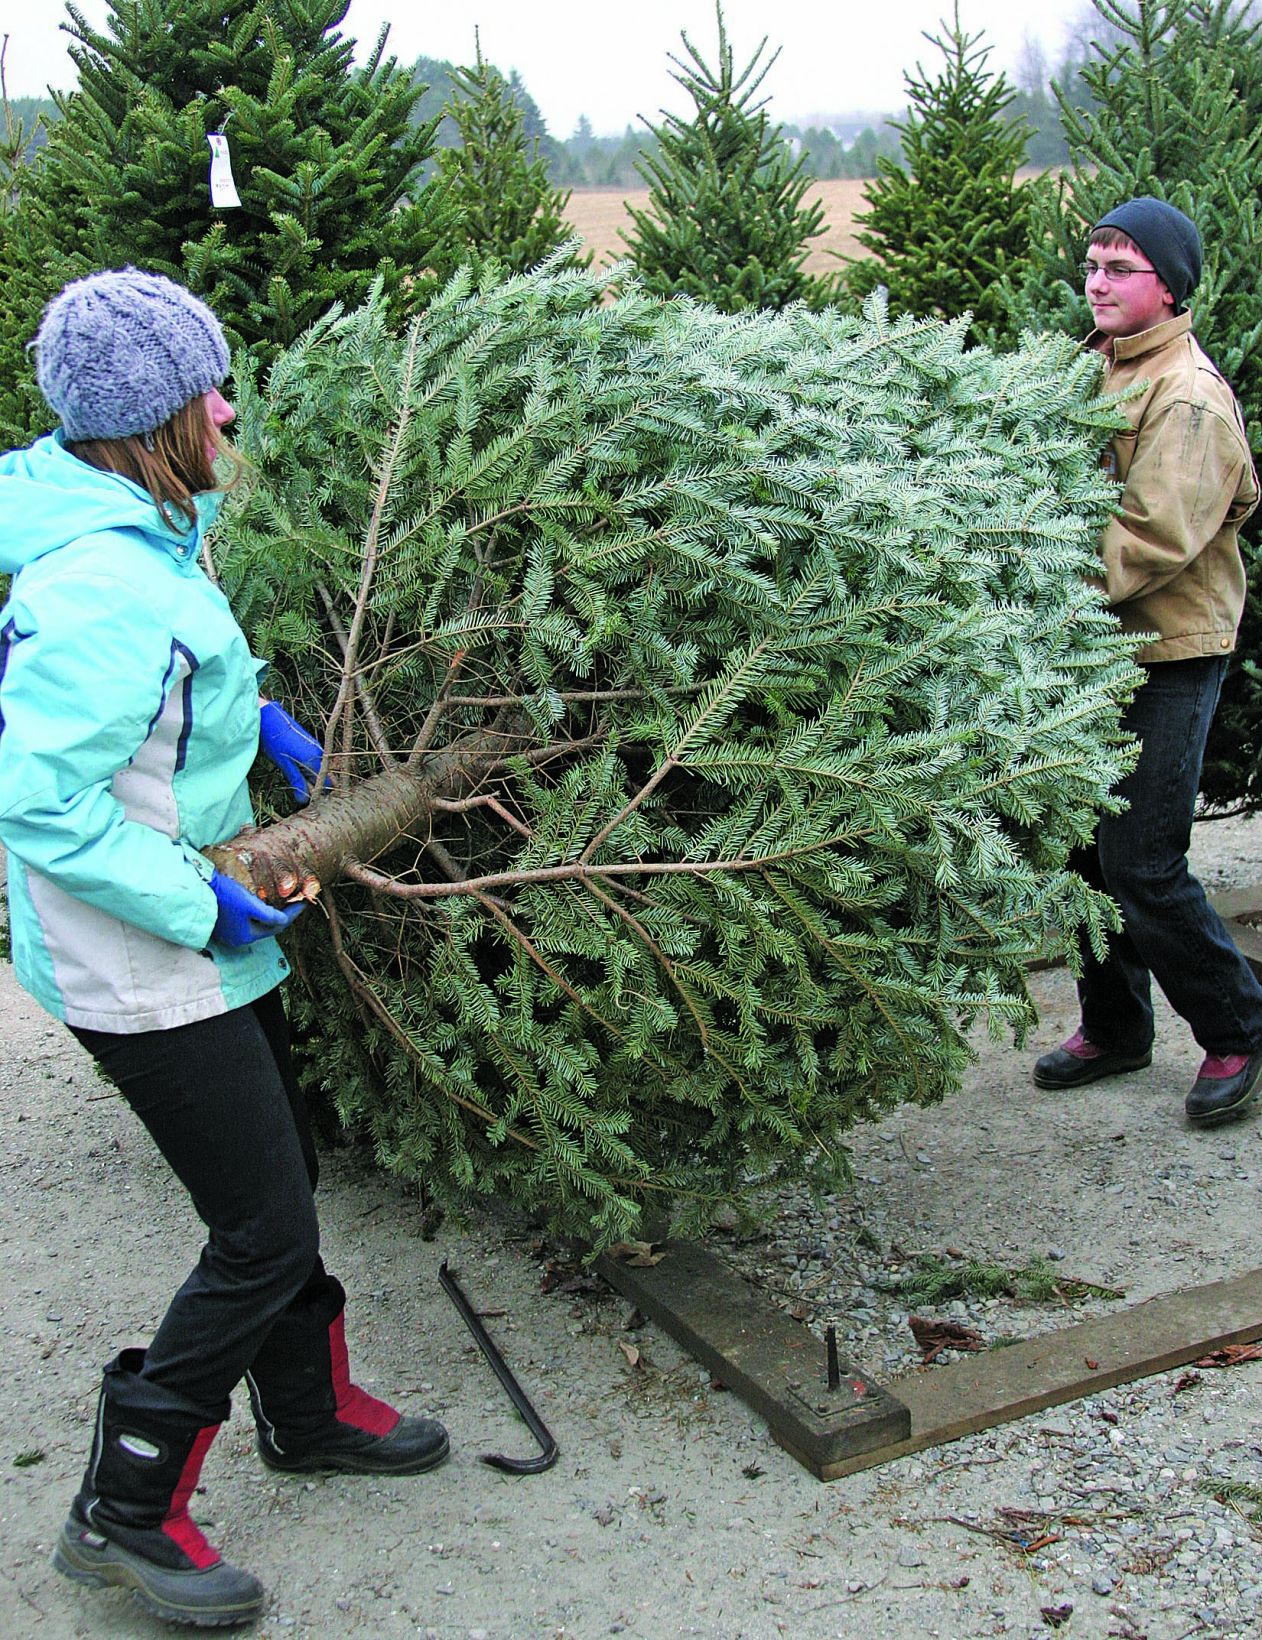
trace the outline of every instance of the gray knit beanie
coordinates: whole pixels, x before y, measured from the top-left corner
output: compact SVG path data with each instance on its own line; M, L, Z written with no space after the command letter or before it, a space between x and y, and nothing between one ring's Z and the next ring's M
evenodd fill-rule
M1121 230L1145 254L1174 298L1176 310L1181 310L1200 278L1202 270L1202 243L1196 224L1181 211L1164 201L1148 196L1142 196L1119 204L1098 222L1092 232L1105 227Z
M222 383L229 370L229 352L219 321L203 302L167 277L130 268L98 273L68 284L48 306L34 343L38 385L70 439L114 439L153 432L184 406Z

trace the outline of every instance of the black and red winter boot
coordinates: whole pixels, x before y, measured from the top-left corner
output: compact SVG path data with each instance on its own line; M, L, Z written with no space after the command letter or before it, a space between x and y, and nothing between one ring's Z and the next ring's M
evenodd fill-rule
M269 1468L294 1473L326 1471L406 1475L434 1468L449 1455L448 1432L435 1420L400 1415L395 1409L351 1383L344 1333L345 1289L321 1267L273 1327L246 1376L258 1432L258 1452Z
M140 1376L145 1351L131 1348L105 1368L91 1459L52 1558L57 1572L92 1587L129 1587L146 1610L169 1623L194 1627L227 1627L252 1622L263 1610L266 1594L257 1578L224 1562L190 1517L188 1507L206 1453L228 1409L212 1424L194 1404Z

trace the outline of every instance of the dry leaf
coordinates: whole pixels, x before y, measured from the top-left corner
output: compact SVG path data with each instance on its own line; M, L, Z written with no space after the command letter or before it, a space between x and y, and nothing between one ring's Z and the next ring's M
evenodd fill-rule
M618 1340L619 1347L623 1353L629 1365L634 1369L644 1370L645 1365L643 1356L638 1347L624 1340Z
M1180 1375L1173 1387L1172 1394L1178 1394L1192 1387L1201 1382L1200 1374L1195 1371L1189 1371Z
M1262 1359L1262 1343L1244 1343L1242 1344L1231 1344L1195 1360L1193 1365L1198 1368L1225 1368L1244 1362Z
M939 1353L948 1348L966 1351L979 1351L985 1348L984 1340L976 1329L956 1322L909 1316L908 1324L921 1350L926 1364L934 1360Z
M549 1258L546 1262L539 1289L541 1294L557 1293L580 1296L595 1296L607 1291L605 1283L596 1273L566 1260Z
M1088 1357L1084 1357L1084 1363L1088 1370L1093 1371L1098 1370L1099 1366L1098 1360Z
M631 1268L654 1267L665 1257L665 1250L655 1251L656 1244L642 1241L632 1241L615 1243L608 1249L609 1256L622 1260Z

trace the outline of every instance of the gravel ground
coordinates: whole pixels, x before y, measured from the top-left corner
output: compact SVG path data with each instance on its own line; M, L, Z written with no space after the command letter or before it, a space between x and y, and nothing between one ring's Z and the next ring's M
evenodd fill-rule
M629 1306L506 1219L427 1231L415 1196L376 1173L358 1150L330 1153L321 1192L326 1257L348 1286L358 1380L411 1411L437 1410L453 1433L453 1460L433 1476L391 1481L275 1477L254 1461L245 1398L212 1450L193 1512L229 1557L256 1570L273 1594L257 1636L350 1640L720 1636L724 1640L1019 1636L1239 1640L1262 1633L1262 1527L1249 1518L1262 1499L1262 1361L1167 1373L826 1485L815 1481L773 1443L763 1423ZM716 1235L714 1247L817 1330L833 1320L849 1358L897 1391L897 1372L922 1369L896 1281L923 1254L959 1253L1016 1269L1042 1258L1054 1274L1125 1292L1038 1304L964 1295L916 1311L973 1326L991 1343L1254 1268L1262 1175L1260 1122L1200 1134L1183 1126L1180 1103L1200 1056L1181 1022L1164 1013L1152 1072L1059 1097L1031 1088L1030 1060L1071 1030L1076 1014L1070 977L1057 969L1033 976L1042 1025L1025 1054L978 1036L978 1061L958 1099L935 1111L903 1110L854 1136L855 1189L815 1209L795 1194L769 1200L758 1236ZM139 1128L65 1033L29 1004L0 964L6 1051L0 1069L4 1382L0 1395L0 1635L151 1640L167 1632L119 1594L80 1592L52 1573L47 1559L87 1447L100 1364L122 1345L142 1340L196 1252L200 1230ZM508 1479L477 1462L488 1449L526 1456L532 1446L435 1279L447 1258L561 1444L561 1461L544 1476ZM1198 825L1194 859L1211 888L1262 880L1262 822Z

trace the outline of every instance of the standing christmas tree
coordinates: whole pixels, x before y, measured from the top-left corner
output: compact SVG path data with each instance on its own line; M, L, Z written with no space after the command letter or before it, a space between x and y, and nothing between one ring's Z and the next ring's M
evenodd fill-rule
M538 136L527 136L524 107L510 82L481 56L480 41L474 66L453 72L454 92L448 111L459 132L459 145L442 149L438 159L439 188L450 211L446 237L430 259L437 273L448 276L466 261L476 269L491 258L507 273L523 272L538 263L575 235L563 217L570 193L551 187Z
M414 127L408 117L422 90L384 52L384 33L362 69L351 66L354 41L336 32L348 0L148 0L145 5L114 4L104 29L95 31L73 7L69 8L80 87L60 100L62 115L22 190L31 231L44 247L47 273L29 282L2 375L23 375L15 350L33 336L43 307L67 277L98 267L134 263L180 280L207 298L233 341L269 354L292 340L336 300L355 306L378 276L400 315L415 301L414 273L425 268L441 222L423 193L413 199L420 165L431 151L432 126ZM240 204L215 203L208 180L215 133L225 142Z
M31 210L26 188L31 174L30 132L25 123L14 115L7 93L6 63L8 36L0 44L0 100L3 104L3 129L0 133L0 287L5 293L0 309L0 444L16 444L49 427L49 411L26 364L24 346L30 338L29 315L39 312L49 280L57 278L61 267L51 263L49 248Z
M736 72L722 12L718 5L718 69L711 69L684 33L688 62L672 57L680 72L674 74L695 108L691 120L668 114L661 126L650 127L658 146L638 167L650 187L648 208L630 210L635 232L623 236L645 288L664 296L686 293L731 313L753 308L781 309L796 300L818 305L828 295L827 286L803 271L809 240L822 230L823 206L804 200L811 181L767 116L765 104L754 100L775 56L759 68L765 40L743 70Z
M941 52L945 64L936 79L921 68L905 77L912 112L905 122L894 122L902 137L902 161L880 156L858 239L873 255L847 263L843 281L852 297L863 299L879 284L885 287L892 310L952 317L971 312L973 337L1012 340L1015 332L1000 281L1024 260L1028 247L1028 187L1015 178L1024 157L1027 137L1025 124L1002 117L1016 94L1003 77L985 68L988 50L962 31L957 4L954 23L941 38L926 36Z

